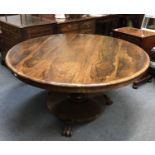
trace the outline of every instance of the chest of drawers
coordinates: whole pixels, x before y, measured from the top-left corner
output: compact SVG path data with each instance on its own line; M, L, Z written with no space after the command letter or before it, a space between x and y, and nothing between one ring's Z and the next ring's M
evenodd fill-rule
M48 35L55 33L55 28L56 24L55 21L51 21L46 19L41 19L41 18L28 15L27 16L19 15L13 15L15 16L0 17L0 20L1 30L3 34L2 38L3 42L2 59L4 60L7 52L11 47L22 41L32 38L41 36Z

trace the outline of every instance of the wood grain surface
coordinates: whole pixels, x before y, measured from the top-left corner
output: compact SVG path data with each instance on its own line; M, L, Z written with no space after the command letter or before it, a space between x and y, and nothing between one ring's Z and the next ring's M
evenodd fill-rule
M97 35L79 34L59 34L57 35L51 35L28 40L18 44L9 50L6 59L7 66L11 69L12 72L16 73L18 78L30 84L43 88L55 91L70 92L77 92L81 93L86 92L97 92L104 91L129 84L136 78L146 71L149 66L150 61L148 55L144 51L144 50L133 44L122 40L106 36Z
M116 31L126 34L140 38L144 38L149 37L155 35L155 32L152 32L148 30L144 30L131 27L121 27L123 28L114 29L114 31Z

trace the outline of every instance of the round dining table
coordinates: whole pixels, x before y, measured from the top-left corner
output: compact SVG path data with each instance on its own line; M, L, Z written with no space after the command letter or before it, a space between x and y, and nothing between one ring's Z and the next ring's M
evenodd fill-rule
M114 89L125 86L131 83L148 69L150 62L149 57L144 50L136 45L126 41L108 36L89 34L67 34L61 34L49 35L31 39L21 42L10 49L7 54L5 60L8 67L15 76L26 83L46 90L47 94L47 106L50 111L51 112L64 123L62 131L62 136L72 136L72 126L77 123L89 122L97 118L103 111L106 105L112 104L112 102L108 96L103 93ZM56 93L60 99L62 93L65 94L66 98L55 104L51 95Z

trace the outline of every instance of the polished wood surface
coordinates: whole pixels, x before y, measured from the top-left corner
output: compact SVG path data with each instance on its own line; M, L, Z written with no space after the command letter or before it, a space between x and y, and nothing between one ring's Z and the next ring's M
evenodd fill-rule
M55 20L50 19L52 20L46 19L46 20L43 18L36 17L32 15L26 14L28 15L24 14L26 15L22 14L24 15L10 15L2 16L0 17L0 21L9 24L7 25L11 25L19 28L31 27L29 26L43 25L48 24L55 23Z
M113 31L117 31L115 32L119 31L118 32L127 34L133 36L140 38L151 37L149 36L155 35L155 32L148 31L144 30L131 27L121 27L123 28L118 28Z
M144 51L144 50L135 45L128 42L110 37L97 35L75 34L61 34L55 35L41 37L29 40L23 42L18 44L9 50L6 58L6 62L9 68L20 78L28 82L32 82L38 84L38 86L53 90L59 91L72 92L97 92L124 85L129 83L143 73L149 66L149 59L148 55Z

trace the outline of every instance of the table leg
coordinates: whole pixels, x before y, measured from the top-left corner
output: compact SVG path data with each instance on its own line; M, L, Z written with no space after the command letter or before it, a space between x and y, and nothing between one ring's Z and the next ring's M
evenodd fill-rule
M150 73L145 73L145 74L141 76L141 77L134 81L132 86L135 90L136 89L141 85L146 83L147 82L151 82L152 80L152 75L148 74Z
M93 97L89 97L91 96L84 94L80 94L76 93L74 94L69 94L64 100L57 103L56 104L52 103L52 98L50 94L48 94L48 103L47 101L48 108L54 115L65 123L65 125L62 134L64 136L70 137L72 134L72 125L76 123L80 123L87 122L91 121L97 118L104 110L106 105L111 105L112 103L112 101L105 95L100 95Z

